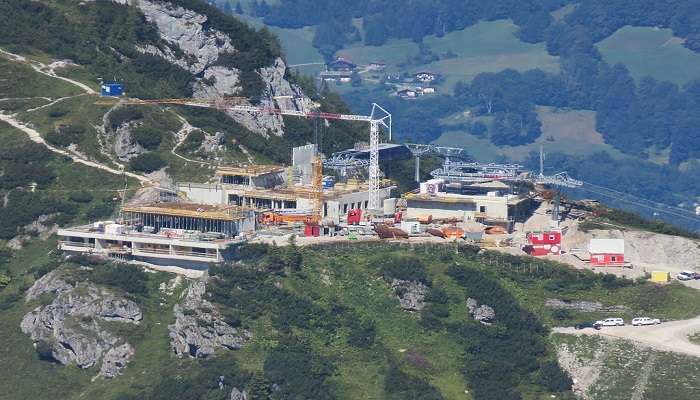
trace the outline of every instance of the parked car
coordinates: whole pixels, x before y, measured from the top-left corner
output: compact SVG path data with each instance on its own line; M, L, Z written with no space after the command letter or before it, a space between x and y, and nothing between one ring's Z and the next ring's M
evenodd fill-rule
M684 281L696 279L697 274L693 271L691 271L686 270L678 273L676 277L679 280Z
M623 319L621 318L606 318L606 319L598 321L596 321L596 324L598 324L602 326L624 326L625 324Z
M632 321L632 325L635 326L654 325L659 324L662 322L658 319L654 319L647 317L637 317L639 318L634 318Z
M574 329L579 330L589 328L591 328L596 330L600 330L601 329L601 325L596 322L582 322L584 323L576 324Z

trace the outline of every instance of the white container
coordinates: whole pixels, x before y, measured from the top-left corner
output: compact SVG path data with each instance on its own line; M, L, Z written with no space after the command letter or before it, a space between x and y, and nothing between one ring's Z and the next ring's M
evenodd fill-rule
M428 183L424 182L421 182L420 185L420 193L423 194L427 194L428 192Z
M420 227L420 223L416 221L401 221L400 225L400 229L409 234L417 234L421 233Z
M107 224L109 225L105 225L104 229L106 234L108 234L121 235L125 233L126 229L125 225L119 224Z

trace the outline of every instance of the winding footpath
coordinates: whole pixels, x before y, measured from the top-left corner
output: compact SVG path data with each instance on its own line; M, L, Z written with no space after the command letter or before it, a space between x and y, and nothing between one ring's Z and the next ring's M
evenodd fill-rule
M96 162L87 160L67 151L55 147L47 143L36 130L20 122L12 115L0 113L0 120L24 132L28 135L29 139L44 146L52 152L71 158L74 162L98 169L117 175L125 175L138 180L143 185L153 186L156 183L146 177L126 171L118 170Z
M0 53L6 56L12 61L20 62L28 65L37 72L49 77L65 81L82 89L87 94L96 94L96 91L91 88L87 85L69 78L60 76L55 73L53 69L48 67L44 64L37 61L27 59L26 57L0 49Z
M16 119L16 114L7 114L0 112L0 120L25 133L34 142L42 145L54 153L71 158L74 162L105 171L109 173L122 176L125 175L138 180L144 186L157 186L157 183L147 177L120 169L116 169L100 163L89 160L71 152L53 146L46 142L39 132ZM76 96L89 95L95 95L96 93L92 88L80 82L65 77L59 76L52 69L37 61L29 60L25 57L0 49L0 53L13 61L23 63L30 66L39 73L55 79L59 79L81 88L85 92ZM60 98L49 104L53 104L66 98ZM38 108L47 106L45 105Z

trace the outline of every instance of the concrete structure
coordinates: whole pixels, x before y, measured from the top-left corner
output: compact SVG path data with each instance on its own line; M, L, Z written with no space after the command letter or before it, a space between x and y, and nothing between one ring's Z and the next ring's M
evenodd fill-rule
M292 175L299 171L299 183L291 185L283 184L285 180L285 168L277 166L234 167L218 169L217 174L220 178L218 183L208 184L186 182L177 184L177 190L193 202L211 205L233 205L260 212L272 210L305 210L309 211L313 209L313 191L310 185L303 183L310 180L311 168L310 162L313 158L315 147L304 146L296 149L293 157L296 165L292 167ZM369 203L369 189L368 184L350 180L346 183L337 183L323 188L323 218L325 223L338 224L341 218L345 218L349 210L354 209L367 210ZM391 190L396 187L388 181L382 181L378 191L379 203L390 197Z
M314 159L317 153L317 144L309 144L304 146L294 147L292 150L292 166L294 183L300 183L304 185L312 184L313 166ZM297 176L300 179L296 179Z
M285 181L285 167L274 165L249 165L251 166L233 167L218 167L215 174L220 178L220 182L224 184L231 184L244 185L253 188L268 188L283 184Z
M590 239L589 245L590 261L592 266L621 266L625 264L624 251L624 239Z
M352 79L352 72L346 71L340 70L342 71L324 71L320 72L319 77L324 80L327 81L350 82Z
M407 207L406 218L413 219L423 215L432 215L434 219L442 219L475 220L488 223L493 222L502 224L522 219L532 207L532 202L530 198L516 195L502 195L496 191L485 195L468 195L448 193L440 191L432 193L414 193L406 194Z
M255 214L233 207L217 207L198 204L170 203L157 203L148 206L124 207L122 211L124 218L123 223L118 224L111 221L59 230L59 249L72 254L92 254L124 260L134 260L148 262L153 264L179 266L198 269L206 268L210 263L224 262L228 245L239 242L235 237L244 233L253 232L255 228Z

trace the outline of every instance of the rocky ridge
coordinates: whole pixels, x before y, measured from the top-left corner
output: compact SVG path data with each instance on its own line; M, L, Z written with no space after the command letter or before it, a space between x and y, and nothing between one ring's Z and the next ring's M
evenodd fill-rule
M74 363L80 368L88 368L102 361L99 374L107 379L119 375L134 354L134 348L122 338L111 333L100 325L100 321L112 321L125 323L138 324L142 318L142 313L137 304L132 301L117 296L105 289L90 283L69 284L61 275L60 271L56 270L47 274L36 282L28 291L25 298L28 303L47 293L56 294L51 303L37 307L23 317L20 326L22 332L30 336L37 346L43 346L50 350L50 357L64 365Z
M197 358L203 358L214 354L218 348L239 349L252 337L249 331L235 328L226 323L212 303L203 298L206 291L205 282L199 281L190 285L182 303L174 305L175 323L168 326L171 346L175 353L180 357L187 355Z

